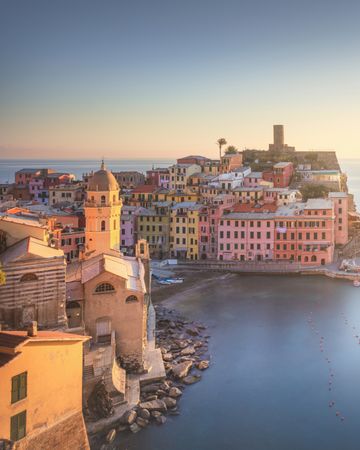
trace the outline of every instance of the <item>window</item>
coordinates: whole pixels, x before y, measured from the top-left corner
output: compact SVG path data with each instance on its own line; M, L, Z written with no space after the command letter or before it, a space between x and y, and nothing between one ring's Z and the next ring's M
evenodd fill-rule
M134 295L131 295L126 298L126 303L131 303L138 302L138 298Z
M101 196L101 203L102 205L106 204L106 198L103 194L103 196Z
M102 293L111 292L115 292L115 289L113 285L109 283L102 283L98 285L95 290L95 293Z
M105 221L101 221L101 231L105 231L106 228Z
M20 282L38 281L38 277L33 273L26 273L21 277Z
M11 403L14 403L27 397L27 372L24 372L16 376L12 377L11 398Z
M10 428L10 438L12 441L16 441L22 439L26 434L26 411L24 411L11 417Z

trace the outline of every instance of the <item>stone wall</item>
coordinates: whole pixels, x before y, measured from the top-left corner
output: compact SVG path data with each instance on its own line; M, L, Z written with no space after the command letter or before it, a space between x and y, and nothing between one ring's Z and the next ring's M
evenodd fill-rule
M29 436L15 443L13 450L38 450L42 449L61 450L90 450L84 422L82 412L78 412L68 417L64 420L46 429L42 432L33 437Z

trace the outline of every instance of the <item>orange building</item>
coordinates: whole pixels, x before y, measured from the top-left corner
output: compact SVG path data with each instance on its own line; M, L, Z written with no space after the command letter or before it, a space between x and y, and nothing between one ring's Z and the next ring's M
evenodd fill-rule
M89 337L60 332L42 331L37 331L37 325L34 321L27 331L0 331L0 439L8 440L14 443L14 450L36 449L67 450L82 450L89 449L87 436L82 413L82 388L83 344Z

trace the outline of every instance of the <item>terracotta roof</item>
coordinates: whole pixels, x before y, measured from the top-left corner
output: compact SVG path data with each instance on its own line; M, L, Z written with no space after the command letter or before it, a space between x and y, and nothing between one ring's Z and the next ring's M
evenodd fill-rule
M232 212L248 212L255 213L274 212L278 209L276 204L266 204L262 205L248 204L243 204L239 203L230 208Z
M21 344L27 341L28 338L26 332L22 332L25 334L16 334L19 333L23 333L21 332L17 332L3 331L5 332L0 332L0 347L5 347L10 349L14 349L20 345Z
M38 331L36 336L28 336L26 331L0 331L0 347L4 347L10 349L16 349L20 345L27 343L29 341L54 341L71 340L75 341L84 340L88 340L91 338L89 336L79 335L69 333L54 331Z
M136 187L130 192L135 193L151 193L155 192L158 188L157 186L153 185L140 185Z
M10 354L0 353L0 367L4 366L10 362L11 361L19 355L17 354Z

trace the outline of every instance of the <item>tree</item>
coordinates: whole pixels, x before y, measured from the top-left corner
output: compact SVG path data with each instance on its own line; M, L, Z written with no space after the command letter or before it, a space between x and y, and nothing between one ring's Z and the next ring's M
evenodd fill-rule
M228 144L227 143L227 142L225 138L219 138L217 141L217 143L219 147L220 161L221 159L221 155L222 157L221 151L223 146Z
M303 186L300 190L304 201L306 201L310 198L325 198L328 194L330 190L327 186L320 184L308 183Z
M225 151L225 154L236 154L238 150L235 146L231 145L227 147Z

